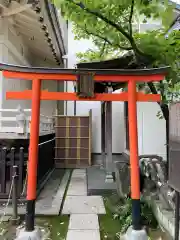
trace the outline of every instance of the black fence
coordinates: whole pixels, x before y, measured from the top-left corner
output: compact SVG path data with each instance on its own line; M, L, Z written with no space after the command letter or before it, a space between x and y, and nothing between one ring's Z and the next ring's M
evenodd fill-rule
M22 147L18 148L13 148L13 147L9 149L5 147L4 147L0 149L0 199L7 199L9 196L10 191L12 182L13 168L14 165L17 165L18 169L18 198L23 199L26 197L27 175L27 166L28 156L27 147L26 149ZM51 138L46 141L39 144L39 155L38 162L37 185L37 193L39 193L45 183L47 178L54 168L54 155L55 139L51 137Z
M26 173L26 169L27 161L25 161L25 158L24 149L22 146L17 152L15 148L8 149L4 147L5 148L0 149L0 198L8 198L9 193L10 191L12 180L13 166L16 165L18 166L18 196L19 198L21 194L19 193L23 192L23 187Z
M47 176L52 170L54 167L54 163L55 153L54 148L55 150L55 138L48 140L39 144L39 158L38 165L37 182L38 188L41 188L42 182L46 180Z

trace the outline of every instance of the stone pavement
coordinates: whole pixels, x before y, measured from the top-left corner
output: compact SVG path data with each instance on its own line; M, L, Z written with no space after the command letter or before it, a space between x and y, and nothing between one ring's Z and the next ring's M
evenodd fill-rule
M100 196L87 196L87 181L86 170L82 169L77 169L73 171L69 187L67 193L62 212L64 214L70 215L70 219L68 231L66 240L85 240L83 239L90 240L100 240L99 223L98 218L98 214L106 214L106 213L102 197Z
M60 169L56 169L52 174L52 175L48 182L38 197L36 204L36 210L35 208L36 215L41 215L45 216L50 215L59 215L60 210L63 202L63 199L70 175L70 170L66 170L65 174L63 175L62 171ZM13 208L12 210L12 205L9 205L5 210L5 205L0 205L0 216L3 216L5 211L7 217L12 215ZM26 212L26 205L27 204L23 203L18 206L18 214L23 216ZM6 222L6 218L3 217L3 221L5 220Z

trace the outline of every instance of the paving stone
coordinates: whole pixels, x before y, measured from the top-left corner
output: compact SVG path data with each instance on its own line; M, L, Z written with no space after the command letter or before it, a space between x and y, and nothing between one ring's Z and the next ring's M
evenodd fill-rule
M71 180L76 181L74 180L79 181L84 181L82 182L86 181L86 174L81 175L83 174L79 175L73 175L71 176Z
M7 215L0 217L0 220L3 222L8 222L10 220L11 216L5 216Z
M87 188L83 187L78 187L80 188L76 187L73 187L69 189L67 195L68 196L87 196Z
M67 196L65 201L62 213L65 214L94 214L92 213L99 214L104 214L106 213L102 197L100 196Z
M72 177L81 177L85 178L86 176L86 172L84 171L78 172L77 173L75 169L72 174Z
M86 170L82 169L78 170L77 168L76 170L74 170L71 177L74 178L75 177L82 178L86 178Z
M98 214L72 214L70 217L69 230L99 230Z
M69 196L86 196L87 194L87 185L83 183L77 183L77 184L73 182L73 183L70 184L69 187L67 194Z
M81 174L86 173L86 169L74 169L72 174Z
M87 189L86 172L83 170L74 170L71 178L70 184L68 189L67 196L86 196L87 194Z
M66 240L100 240L100 235L99 230L69 230L67 234L67 236Z
M75 169L73 172L73 174L81 174L86 173L86 169Z

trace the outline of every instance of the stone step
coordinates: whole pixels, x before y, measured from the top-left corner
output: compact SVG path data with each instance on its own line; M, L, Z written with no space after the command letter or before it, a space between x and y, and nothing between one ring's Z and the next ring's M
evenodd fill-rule
M73 214L70 216L69 229L70 230L99 230L99 226L98 215L96 214Z
M100 235L99 230L69 230L67 234L67 236L66 240L100 240Z
M100 196L67 196L65 200L62 212L62 214L66 215L73 214L106 214L106 213L102 197Z

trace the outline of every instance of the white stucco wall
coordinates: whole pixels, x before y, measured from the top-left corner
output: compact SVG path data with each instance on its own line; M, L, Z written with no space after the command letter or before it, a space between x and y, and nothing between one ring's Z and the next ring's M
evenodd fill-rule
M160 109L157 103L137 103L138 126L138 130L139 154L157 154L165 158L166 154L165 139L165 121L157 118L157 113ZM89 110L92 109L93 119L92 127L93 135L93 153L101 153L101 122L100 113L101 115L100 103L96 102L77 102L77 115L87 115ZM122 153L125 149L125 138L124 115L124 108L123 103L119 102L113 102L113 117L112 119L113 123L112 127L113 141L113 153ZM73 68L77 62L76 53L85 51L89 48L93 48L93 44L89 41L78 41L74 40L74 36L72 32L72 28L70 24L69 28L68 49L69 49L68 58L68 67ZM68 115L73 115L74 111L74 102L68 102L68 107L67 111ZM68 82L68 91L73 91L73 84Z
M159 105L156 103L152 103L148 102L146 103L142 102L137 104L138 127L138 132L139 154L157 154L161 156L165 159L166 159L166 136L165 125L165 121L164 119L160 119L156 116L158 112L160 109Z
M0 22L0 36L1 40L0 44L1 52L1 57L0 62L5 63L20 65L29 65L27 58L28 58L28 53L27 49L20 36L18 36L16 31L12 25L9 23L7 18L5 19L1 19ZM30 89L31 87L31 82L29 81L24 81L16 79L17 80L6 79L2 76L2 72L0 76L1 93L0 104L0 108L11 108L9 109L16 108L19 104L24 108L30 108L30 101L8 100L6 100L6 91L17 91L21 90Z
M33 58L25 43L14 27L12 25L7 19L0 19L0 62L5 63L19 65L32 66L30 65L43 67L48 66L53 66L51 62L45 63L43 59L37 57ZM0 108L10 109L18 107L19 104L23 108L31 108L31 100L6 100L6 91L19 91L23 90L32 89L32 81L26 81L15 79L14 80L10 79L5 79L2 75L0 72L0 89L2 90L0 96ZM57 101L41 101L41 113L48 116L54 115L57 107ZM51 91L57 91L57 81L42 81L42 88ZM61 113L63 113L63 103L60 109L62 109ZM63 91L63 86L61 87Z
M101 151L101 109L100 102L77 102L77 112L76 110L77 115L88 115L90 109L92 109L92 135L93 139L92 144L93 153L100 153ZM123 103L121 103L115 102L117 103L113 103L112 109L113 113L113 127L112 131L113 137L113 153L122 153L124 149L124 128L123 107ZM83 52L90 48L93 48L93 45L91 41L87 41L87 40L80 41L74 40L74 36L72 32L72 27L73 26L69 25L68 32L68 67L70 68L74 68L76 63L79 61L76 57L76 53L81 52ZM73 115L74 113L74 103L72 102L68 102L68 106L67 113L69 115ZM68 83L68 91L71 92L73 91L73 85L72 83Z
M63 108L64 106L62 102L63 101L59 101L60 103L58 107L57 103L58 101L43 100L42 102L41 100L41 113L47 116L50 116L55 115L57 107L58 109L59 107L59 114L63 114L64 110ZM64 83L62 82L55 81L43 80L41 84L41 89L43 90L47 90L51 92L62 91L63 91ZM53 63L48 61L43 61L45 60L37 57L36 56L36 60L32 62L32 66L45 67L58 67L53 65ZM62 68L64 67L62 66L61 66ZM58 86L59 83L59 88Z

